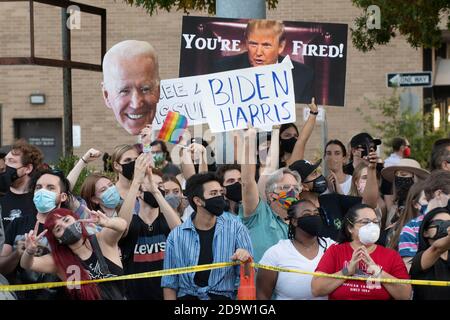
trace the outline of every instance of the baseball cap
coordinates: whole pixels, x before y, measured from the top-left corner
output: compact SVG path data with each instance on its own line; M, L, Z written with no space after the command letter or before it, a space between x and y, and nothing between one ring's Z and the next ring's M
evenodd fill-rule
M368 143L372 142L376 145L381 145L381 143L382 143L380 139L374 139L370 134L363 132L364 133L360 133L352 137L350 144L352 148L355 148L359 146L368 144Z
M293 163L288 168L294 171L297 171L301 177L303 183L309 175L317 169L317 168L321 163L322 159L321 159L314 164L306 160L298 160Z

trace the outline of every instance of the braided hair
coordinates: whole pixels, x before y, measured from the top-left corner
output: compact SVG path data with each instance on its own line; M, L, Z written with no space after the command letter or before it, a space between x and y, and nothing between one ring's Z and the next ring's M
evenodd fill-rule
M288 231L288 239L293 240L295 239L295 236L296 226L293 225L292 220L295 218L296 214L296 210L299 205L303 203L309 203L313 205L315 205L309 200L305 199L301 199L292 203L290 207L288 208L287 213L287 218L285 219L289 220ZM317 239L319 246L323 248L325 253L327 247L327 243L324 237L320 236L317 236Z

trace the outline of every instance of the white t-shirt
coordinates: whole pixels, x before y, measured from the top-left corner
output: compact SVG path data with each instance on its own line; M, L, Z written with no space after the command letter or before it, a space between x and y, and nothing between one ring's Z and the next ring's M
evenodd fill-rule
M259 263L265 265L314 272L318 264L324 253L323 247L319 246L319 251L316 257L312 261L300 254L289 239L280 240L276 245L269 248L264 254ZM273 296L274 300L326 300L328 297L313 297L311 290L311 284L312 276L310 275L286 272L279 272L276 284L274 289ZM334 241L326 237L326 247L329 248Z
M351 187L352 177L351 175L347 175L347 176L346 180L342 183L340 185L342 191L344 195L348 195L350 192Z

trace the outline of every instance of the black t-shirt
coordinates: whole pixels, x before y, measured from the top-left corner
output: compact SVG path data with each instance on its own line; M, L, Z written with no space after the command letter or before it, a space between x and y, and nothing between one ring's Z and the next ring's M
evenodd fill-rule
M16 194L10 191L8 191L4 196L0 198L0 206L3 208L1 213L3 221L4 229L6 230L11 222L16 218L27 216L35 216L37 212L33 200L33 191L25 194Z
M200 239L200 252L199 256L198 265L210 264L213 263L213 241L215 229L215 226L208 230L202 230L196 229ZM205 271L197 272L194 277L194 281L199 287L203 287L207 286L211 270L207 270Z
M11 245L15 251L18 241L25 241L25 234L34 229L37 220L36 219L35 215L26 215L26 216L14 219L9 225L5 237L5 244ZM12 284L25 284L49 282L57 282L61 281L56 274L46 274L24 269L18 264L15 270L11 274L7 275L8 281ZM18 298L22 300L52 300L67 299L67 295L63 286L60 288L44 289L40 290L20 291L17 292ZM44 236L40 242L36 256L41 256L50 253L50 248L46 237ZM44 225L40 222L38 230L38 234L44 231Z
M122 258L125 274L131 274L161 270L163 269L164 254L166 246L166 241L168 236L171 231L162 213L161 212L151 225L146 224L138 215L133 215L129 228L127 236L120 241L119 244L122 254ZM155 277L151 278L139 279L126 281L126 295L128 299L135 300L163 300L163 295L161 285L161 277Z
M175 165L171 163L169 163L163 168L162 169L162 173L165 175L176 176L181 173L180 169Z
M319 199L320 207L326 221L326 225L324 230L321 235L327 237L329 237L334 240L337 241L339 233L343 225L343 219L349 209L353 206L362 202L362 197L357 197L344 195L334 193L330 194L319 195Z
M411 268L410 273L412 279L427 280L433 280L450 281L450 264L446 261L440 258L436 262L432 267L426 270L422 270L421 263L420 263L422 255L424 251L419 251L413 259ZM413 285L413 300L450 300L450 287L431 286L417 285Z

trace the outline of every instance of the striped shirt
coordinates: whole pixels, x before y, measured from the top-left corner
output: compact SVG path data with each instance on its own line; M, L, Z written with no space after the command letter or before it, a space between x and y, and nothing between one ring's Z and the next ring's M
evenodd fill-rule
M405 225L402 230L400 235L399 240L398 250L401 257L414 257L416 254L418 249L419 235L419 230L422 222L426 214L422 214Z
M177 297L188 295L198 296L200 300L209 300L208 293L225 296L234 300L238 284L239 272L239 266L235 266L211 270L207 287L200 287L195 284L194 279L195 273L189 273L162 277L161 286L164 288L171 288L177 291ZM164 262L164 269L168 269L193 266L198 265L200 250L200 241L198 233L193 223L196 214L195 213L183 223L172 230L167 239ZM241 248L246 250L253 256L253 250L249 234L247 228L241 223L237 217L226 212L217 218L213 241L213 263L228 262L237 249Z

